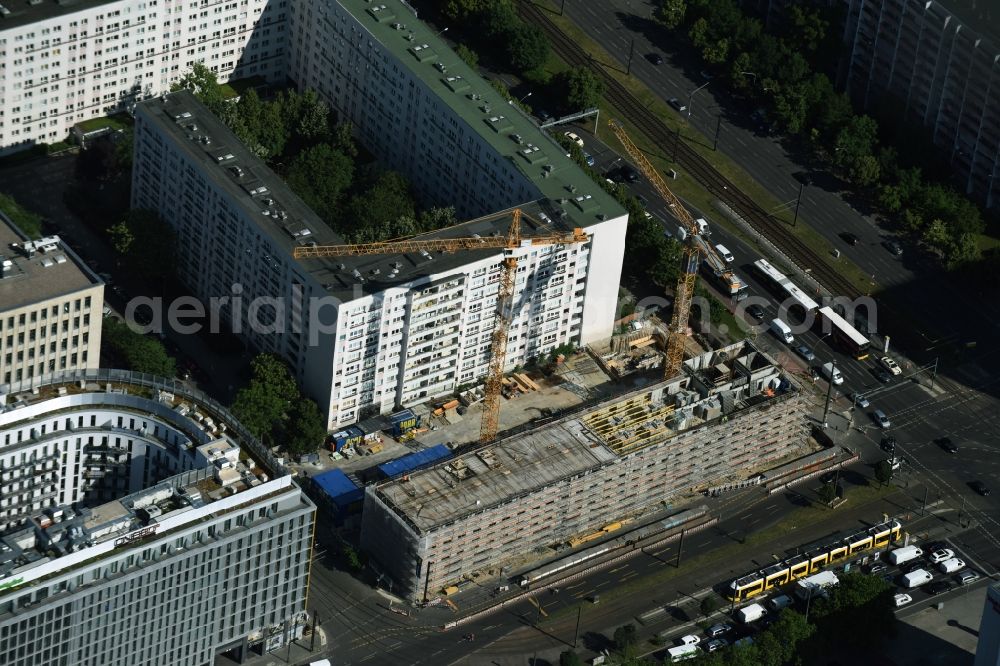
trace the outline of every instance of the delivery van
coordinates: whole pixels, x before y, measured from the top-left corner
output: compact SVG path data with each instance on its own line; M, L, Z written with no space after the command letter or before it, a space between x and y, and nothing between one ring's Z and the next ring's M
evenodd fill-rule
M789 326L784 321L779 318L774 318L770 324L770 330L774 335L787 344L791 344L794 340L794 337Z
M822 366L821 370L824 377L835 385L839 385L843 383L843 377L839 370L831 361Z

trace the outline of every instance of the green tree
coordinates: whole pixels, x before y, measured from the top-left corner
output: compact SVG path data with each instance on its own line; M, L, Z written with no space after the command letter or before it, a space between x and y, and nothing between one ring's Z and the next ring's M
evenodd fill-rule
M869 187L875 185L878 181L880 177L880 165L878 159L871 155L863 155L852 164L850 170L850 178L854 183L863 187Z
M946 253L950 246L952 241L950 232L944 222L940 219L934 219L927 227L923 234L922 239L929 246L944 253Z
M566 650L561 653L559 659L559 666L583 666L583 661L573 650Z
M290 454L297 455L314 452L322 446L327 435L326 422L316 403L308 398L300 398L294 401L288 412L288 418L284 436L284 445Z
M580 111L598 106L600 99L604 92L603 82L588 68L581 67L561 71L555 78L556 89L565 101L564 111Z
M661 0L660 4L655 15L656 19L669 30L673 30L683 23L687 9L687 5L685 0Z
M358 149L353 136L353 125L348 121L337 124L331 129L329 142L331 146L353 159L358 156Z
M418 228L420 232L427 232L454 226L458 223L454 207L434 207L421 211L418 218Z
M816 51L824 40L829 26L828 22L823 18L819 11L813 8L803 7L794 4L788 7L786 19L788 24L788 33L787 38L791 40L793 47L803 52L811 53Z
M176 374L176 364L163 345L155 336L138 334L125 323L113 317L105 317L102 322L102 345L112 358L125 368L138 372L151 374L169 378Z
M478 68L479 56L475 51L469 48L464 44L458 43L454 50L456 54L469 66L474 69Z
M886 484L891 480L892 474L892 468L890 462L887 460L880 460L874 467L875 478L879 481L880 484Z
M844 636L850 636L852 645L875 651L884 641L895 633L895 625L893 597L894 591L893 586L880 577L859 573L848 573L840 576L838 585L829 590L828 597L817 602L814 598L810 618L816 625L816 638L830 646L836 645L843 641Z
M817 629L808 622L802 614L786 607L780 612L777 620L765 631L757 635L756 644L760 664L772 664L776 666L793 663L799 649L799 645L811 637Z
M202 63L195 61L191 71L187 73L178 81L171 86L171 91L186 89L190 90L199 100L215 114L219 115L224 104L225 100L222 88L218 82L216 74Z
M818 492L819 497L822 502L829 504L836 498L836 488L831 484L823 484L820 488Z
M835 142L835 163L846 170L853 167L857 161L864 157L873 155L876 151L878 126L874 119L866 115L852 117L850 121L839 133Z
M978 244L975 237L971 234L967 233L961 233L952 244L947 255L946 260L947 267L951 270L978 261L981 256Z
M614 633L613 638L616 648L622 655L628 657L632 655L638 643L638 633L634 624L630 623L617 628Z
M257 131L256 138L261 151L260 156L269 158L282 154L285 148L289 132L285 126L280 105L272 102L263 105L260 114L260 124Z
M281 421L287 409L299 397L297 387L286 365L275 356L268 354L260 354L251 361L252 379L247 386L239 390L231 406L232 413L257 437L270 433Z
M416 218L414 201L410 193L409 184L401 174L389 171L378 176L374 184L366 191L351 198L347 208L346 223L339 231L353 243L372 242L413 235L416 231Z
M289 186L297 194L332 228L336 220L341 197L352 183L354 165L350 158L326 144L319 144L298 153L290 165L286 180Z
M518 73L524 73L541 67L547 60L549 53L549 45L547 37L538 26L518 21L508 34L507 39L507 48L510 63Z
M109 239L112 246L118 254L125 255L130 252L134 241L134 236L131 229L126 221L122 220L108 228Z
M442 3L441 10L442 15L451 22L464 23L484 11L486 4L491 0L447 0Z

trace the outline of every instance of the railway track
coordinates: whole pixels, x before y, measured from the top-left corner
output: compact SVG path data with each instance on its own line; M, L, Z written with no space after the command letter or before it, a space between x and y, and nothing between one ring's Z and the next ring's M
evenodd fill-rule
M625 120L664 150L669 146L675 153L677 163L707 190L744 219L772 244L784 253L803 270L808 270L832 295L856 298L863 294L855 285L826 263L821 257L798 238L788 233L785 224L774 219L751 198L721 174L693 148L668 129L657 116L644 106L616 79L575 42L562 32L549 18L544 11L529 0L523 0L517 5L521 17L536 24L545 32L555 53L572 66L587 67L597 74L604 84L605 96L623 115Z

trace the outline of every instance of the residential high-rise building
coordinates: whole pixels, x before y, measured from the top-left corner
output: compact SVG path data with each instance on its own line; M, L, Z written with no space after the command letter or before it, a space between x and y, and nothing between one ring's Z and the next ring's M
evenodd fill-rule
M927 129L936 145L944 151L963 190L991 206L997 205L1000 185L996 178L1000 161L1000 71L995 64L1000 54L1000 9L988 3L975 4L964 0L841 0L846 7L844 85L854 101L862 106Z
M187 2L177 0L4 0L0 1L0 154L17 151L39 143L52 143L65 139L76 122L132 108L136 101L165 92L198 61L217 74L221 81L256 76L269 80L283 80L286 74L287 18L292 4L284 0L242 0L238 2Z
M259 348L287 358L298 380L321 406L332 429L357 421L364 413L382 412L454 390L485 375L489 357L502 252L497 250L356 257L297 261L290 256L295 246L343 242L264 164L186 90L137 105L132 206L156 211L177 230L180 243L179 273L201 300ZM627 215L623 209L571 161L562 148L469 71L466 94L445 97L446 85L409 76L427 105L426 115L402 116L394 131L422 147L405 158L428 163L416 183L421 189L445 160L456 166L445 189L440 183L421 193L432 203L456 203L474 221L440 232L437 236L490 236L507 231L513 205L525 209L524 235L584 229L590 240L582 245L523 247L516 251L519 261L506 361L511 368L565 343L584 344L611 335L623 256ZM458 58L439 45L441 58ZM442 122L453 129L442 135Z
M212 665L217 654L232 651L239 657L272 648L299 635L303 626L316 509L282 466L222 407L176 382L121 371L87 370L60 374L39 385L26 382L0 386L0 663L10 666L71 664L75 666Z
M5 383L40 380L44 375L71 370L99 367L104 284L56 235L31 241L4 216L0 216L0 382Z
M367 486L362 519L361 544L406 595L419 602L476 573L499 567L513 574L523 554L547 552L552 556L572 539L662 508L683 494L707 488L725 479L744 478L805 447L807 429L800 392L779 367L747 341L686 360L682 376L607 401L585 412L575 414L394 479Z

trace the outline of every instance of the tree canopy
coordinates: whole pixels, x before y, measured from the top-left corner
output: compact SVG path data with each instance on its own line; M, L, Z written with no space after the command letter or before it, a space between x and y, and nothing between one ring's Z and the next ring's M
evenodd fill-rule
M353 178L354 164L352 159L329 144L322 143L301 151L291 162L286 179L288 185L332 228L336 223L341 197L351 185Z
M124 322L114 317L104 317L102 324L102 345L118 363L126 369L156 375L162 377L172 378L176 372L176 362L167 352L161 341L154 336L141 334L134 331Z

